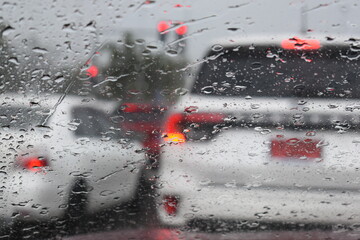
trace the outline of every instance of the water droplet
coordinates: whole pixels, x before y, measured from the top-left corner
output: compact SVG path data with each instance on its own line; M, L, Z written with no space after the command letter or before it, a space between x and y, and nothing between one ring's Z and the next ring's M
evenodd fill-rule
M48 53L48 50L44 48L36 47L31 50L36 53L43 54Z
M207 87L203 87L201 90L201 92L207 94L211 94L215 92L215 88L212 86L205 86Z
M226 188L235 188L237 184L235 180L228 182L224 184Z
M308 102L305 100L299 100L298 103L298 105L304 105Z
M41 77L41 80L46 81L51 80L50 76L49 75L45 75Z
M76 141L76 143L83 145L87 145L90 141L90 139L86 137L81 137L83 138L78 138Z
M7 26L2 32L2 36L7 36L11 34L15 29L10 26Z
M258 69L262 68L262 64L259 62L255 62L251 64L250 68L253 70L260 70Z
M234 77L235 75L235 73L233 72L226 72L225 76L231 78L229 77Z
M182 96L188 93L188 90L185 88L178 88L174 90L174 93L179 96Z
M124 120L126 119L122 116L112 116L111 118L110 116L110 120L114 123L118 123L126 121Z
M208 185L212 182L211 181L209 178L205 178L207 179L204 179L200 181L199 180L199 184L203 186Z
M318 148L325 146L328 146L329 144L327 141L323 140L319 141L316 145L317 149Z
M149 56L151 53L151 51L147 49L145 49L142 53L143 56Z
M185 112L190 113L197 112L198 111L198 107L196 106L190 106L185 108Z
M223 46L218 44L217 44L213 46L212 47L211 49L216 52L223 50Z
M149 45L145 47L148 49L153 50L159 49L158 48L158 47L153 45Z
M101 141L110 141L111 139L111 137L109 136L102 136L101 139Z
M256 109L260 108L260 104L251 104L251 109Z
M260 133L264 135L266 135L271 133L271 130L269 129L263 129Z
M314 131L308 131L306 134L306 136L315 136L316 134L316 132Z
M15 57L13 57L8 60L11 64L12 63L16 65L19 65L19 62L17 58Z
M139 39L135 40L135 43L141 45L142 45L146 42L145 41L144 39Z
M107 190L103 190L105 191L101 191L100 194L102 196L107 196L111 195L115 193L115 191Z
M58 76L55 78L55 82L58 83L60 83L64 81L66 79L62 76Z
M178 54L178 52L176 50L172 49L168 50L166 52L167 55L172 56L177 56Z

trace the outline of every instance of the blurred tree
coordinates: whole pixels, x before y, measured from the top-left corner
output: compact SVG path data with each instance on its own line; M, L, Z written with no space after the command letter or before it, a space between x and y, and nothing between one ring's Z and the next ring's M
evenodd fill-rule
M80 89L78 93L89 93L101 98L117 98L125 101L138 102L146 102L153 101L154 105L157 102L170 102L176 97L175 90L183 85L183 72L179 70L184 67L186 60L181 54L174 54L175 50L172 50L170 54L158 49L154 46L147 46L143 40L134 40L131 34L125 34L124 41L106 43L94 54L80 74L80 79L84 80L80 83L80 87L78 83L74 89Z

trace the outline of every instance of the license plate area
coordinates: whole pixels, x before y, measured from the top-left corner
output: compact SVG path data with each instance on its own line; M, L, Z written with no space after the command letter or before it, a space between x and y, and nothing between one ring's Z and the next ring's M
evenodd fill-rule
M271 157L277 158L309 159L321 158L322 149L319 146L319 140L312 139L308 138L300 139L302 138L292 138L288 139L273 139L271 142Z

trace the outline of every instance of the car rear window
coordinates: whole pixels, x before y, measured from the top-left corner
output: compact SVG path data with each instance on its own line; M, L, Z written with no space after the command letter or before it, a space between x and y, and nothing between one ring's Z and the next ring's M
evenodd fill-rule
M360 90L358 90L360 68L358 62L358 52L353 51L348 47L328 47L317 50L306 51L302 50L286 50L276 47L258 47L249 46L230 49L225 49L220 52L211 52L208 56L207 60L202 66L195 82L192 92L196 94L230 96L279 97L297 97L320 98L360 98Z

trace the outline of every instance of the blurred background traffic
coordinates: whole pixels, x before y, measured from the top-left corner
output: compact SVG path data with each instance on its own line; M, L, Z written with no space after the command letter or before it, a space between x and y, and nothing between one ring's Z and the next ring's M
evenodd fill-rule
M225 50L246 47L251 50L257 45L283 47L281 40L293 41L296 50L315 43L300 39L316 39L320 44L336 42L336 47L352 50L351 60L358 60L359 8L357 1L318 1L296 0L262 1L142 1L67 1L49 3L36 1L2 1L0 21L0 70L2 158L1 166L2 182L1 201L2 237L13 239L61 238L80 234L84 237L98 237L95 232L112 232L115 238L123 239L141 237L159 239L217 238L216 232L243 231L228 235L229 239L249 238L248 231L259 239L279 234L285 239L302 237L310 227L313 239L321 239L327 234L337 234L344 229L357 230L356 224L348 227L331 222L331 226L321 221L305 225L292 220L283 224L275 222L260 224L256 221L223 223L210 224L196 223L192 225L176 224L169 217L160 217L165 206L165 214L176 215L177 207L194 196L180 197L162 192L178 179L166 175L180 169L183 155L195 160L214 149L225 152L236 147L224 143L203 151L184 148L180 151L169 148L168 137L176 144L191 139L191 132L169 132L167 120L178 111L187 115L176 122L198 124L218 124L225 119L227 125L215 126L217 132L235 125L232 116L207 115L201 112L191 118L191 113L197 113L199 107L208 111L214 107L218 113L238 100L206 100L196 97L218 77L214 72L228 60ZM339 102L327 102L313 112L320 113L328 106L332 109L357 109L357 102ZM314 158L309 151L315 152L317 162L321 156L313 148L317 140L310 146L297 145L295 157ZM256 89L244 97L256 97L259 92L266 92L267 86L259 84ZM271 107L280 104L272 99L263 104L254 101L249 109L256 105L271 106L266 110L274 111ZM351 153L356 156L356 145L338 152L339 156ZM222 72L224 80L235 79L235 74L224 68ZM255 57L261 66L267 61L281 62L276 55L270 57L265 60ZM261 133L266 132L255 120L250 127ZM344 75L356 67L356 62L351 62L344 71ZM357 132L353 130L345 141L352 142ZM292 65L305 64L302 54ZM192 85L199 79L205 83L194 90ZM210 235L192 235L191 231L211 232ZM334 80L324 77L324 90ZM336 129L349 130L343 123L339 122ZM295 101L306 100L313 97L301 95ZM232 86L232 96L242 86ZM292 235L292 229L301 229L299 235ZM210 66L207 74L200 68L206 65ZM347 124L356 125L356 121L344 119ZM258 160L264 152L250 156ZM190 170L198 165L187 163ZM230 96L226 93L209 95ZM283 177L274 174L279 182ZM233 180L223 178L226 184ZM225 165L217 164L214 168L220 168ZM188 180L189 187L195 181ZM210 181L204 185L217 184ZM241 144L246 149L251 145ZM263 175L253 169L254 174ZM326 73L325 66L319 66ZM220 190L214 196L221 196ZM161 164L169 159L166 166ZM253 72L254 77L261 73ZM238 156L230 155L233 160ZM350 195L352 200L358 197ZM274 97L285 97L280 94ZM251 153L237 152L246 155Z

